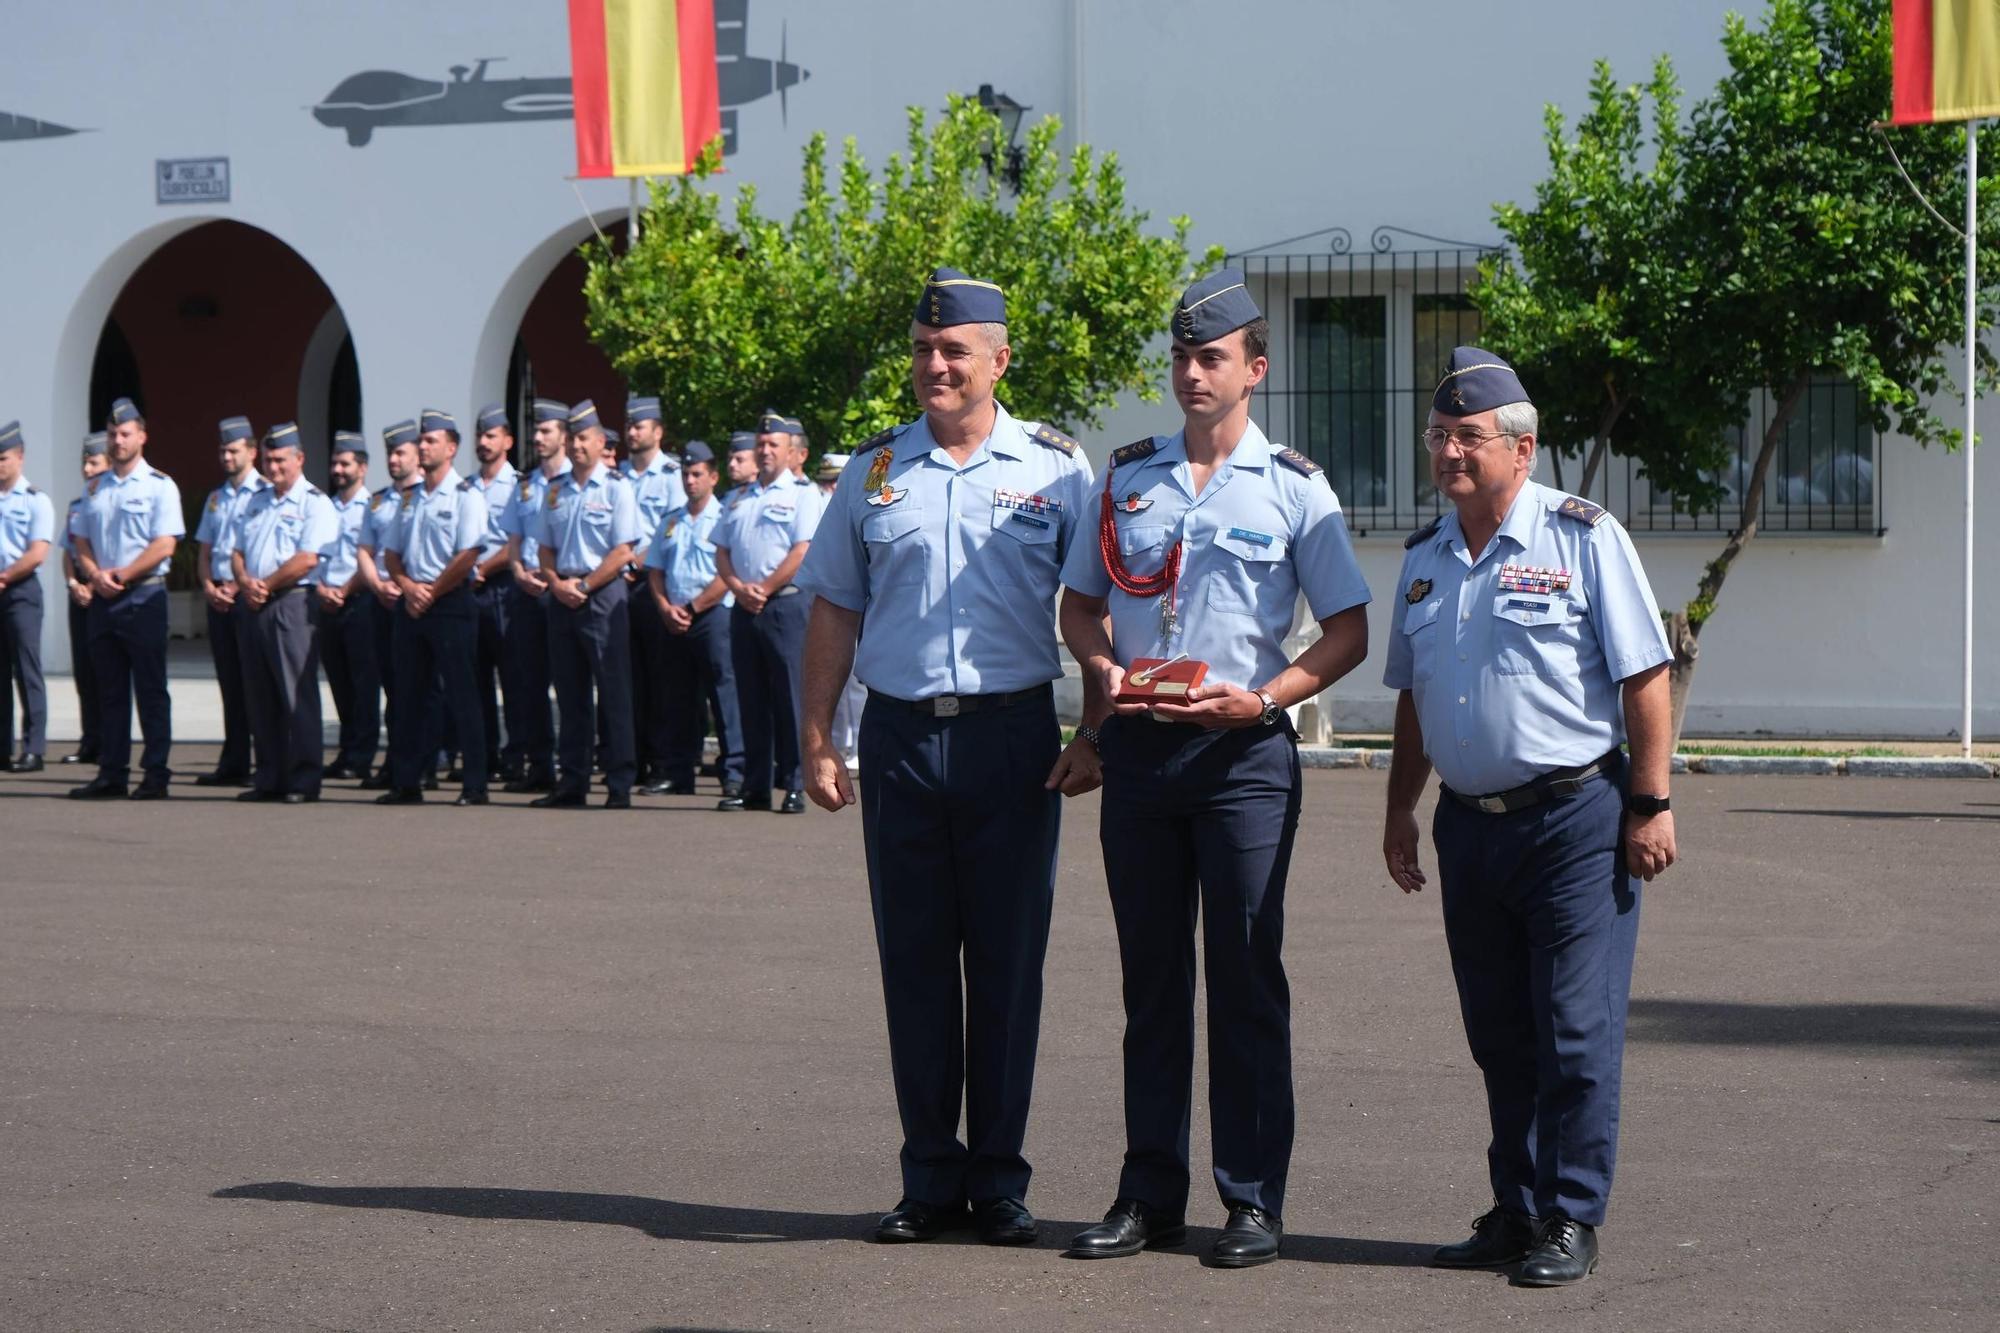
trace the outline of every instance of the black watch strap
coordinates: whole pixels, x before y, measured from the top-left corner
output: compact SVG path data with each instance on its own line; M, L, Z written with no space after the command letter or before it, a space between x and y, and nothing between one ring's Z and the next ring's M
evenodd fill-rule
M1629 812L1645 816L1653 816L1670 811L1670 799L1665 796L1638 794L1629 794L1626 799L1626 808Z

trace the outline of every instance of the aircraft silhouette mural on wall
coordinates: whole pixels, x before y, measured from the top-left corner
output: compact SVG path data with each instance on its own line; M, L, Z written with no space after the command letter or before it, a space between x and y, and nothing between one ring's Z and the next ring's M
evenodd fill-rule
M376 129L566 119L574 117L571 77L488 78L488 68L501 57L482 57L469 66L452 66L449 82L384 70L365 71L342 80L311 112L323 125L344 130L350 146L368 145ZM788 89L809 79L811 72L788 61L783 29L778 60L750 56L747 51L747 0L715 0L717 61L724 153L733 154L737 147L737 108L776 92L784 109Z
M67 136L83 132L75 128L14 113L0 111L0 141L24 140Z

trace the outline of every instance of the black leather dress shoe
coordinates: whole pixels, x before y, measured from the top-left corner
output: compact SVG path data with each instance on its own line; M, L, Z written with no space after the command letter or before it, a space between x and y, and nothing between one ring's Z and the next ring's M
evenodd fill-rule
M282 795L275 791L267 791L253 788L238 793L235 798L238 803L277 802Z
M905 1198L879 1220L875 1234L877 1241L884 1243L902 1243L928 1241L949 1230L965 1227L970 1219L963 1204L943 1207Z
M282 802L289 805L297 805L311 803L317 803L320 799L320 792L290 792L283 795Z
M375 804L387 806L421 804L425 802L421 789L389 787L376 797Z
M553 774L543 771L531 771L519 777L504 783L502 789L507 792L516 794L535 793L544 793L554 790L555 780Z
M100 777L92 779L89 783L71 789L68 793L69 798L83 800L124 798L127 794L127 785L122 782L114 782Z
M349 780L363 775L358 772L344 762L337 762L323 769L323 780Z
M787 792L779 809L779 813L790 814L802 813L805 809L805 797L803 791L797 790L792 790Z
M386 767L363 779L359 784L359 790L365 790L384 791L389 789L390 782Z
M629 793L621 792L612 792L607 794L603 803L603 808L617 810L628 810L632 808L631 799Z
M129 799L136 801L165 800L170 795L168 781L165 777L147 776L130 794Z
M1020 1198L1005 1197L977 1202L972 1206L972 1218L980 1239L985 1244L999 1246L1024 1246L1034 1244L1038 1237L1038 1223Z
M464 779L464 772L461 766L453 765L443 774L443 780L448 783L462 783Z
M1101 1223L1076 1234L1065 1253L1068 1258L1090 1259L1132 1256L1145 1249L1178 1246L1186 1240L1185 1216L1179 1212L1167 1213L1136 1199L1120 1198L1114 1202Z
M435 791L439 789L439 777L434 771L423 775L419 784L422 791Z
M538 798L529 803L532 808L582 808L588 803L583 792L558 790Z
M9 766L9 771L16 773L29 773L42 771L45 766L43 755L23 755L12 762Z
M1432 1257L1433 1266L1448 1268L1483 1268L1515 1263L1525 1257L1535 1243L1537 1230L1534 1219L1520 1211L1507 1209L1496 1203L1492 1209L1473 1221L1473 1236L1463 1242L1439 1248Z
M97 763L97 754L79 750L63 757L60 762L65 765L72 764Z
M202 787L247 787L251 781L248 773L220 770L209 772L195 777L195 785Z
M1255 1266L1272 1261L1278 1256L1283 1229L1280 1218L1263 1210L1246 1206L1231 1207L1227 1224L1211 1250L1211 1262L1215 1267L1236 1268Z
M1512 1280L1514 1285L1532 1287L1566 1286L1586 1280L1598 1265L1599 1252L1595 1228L1561 1215L1552 1215L1544 1220L1535 1243Z
M731 796L724 796L717 804L716 808L720 811L742 811L748 808L744 798L740 794Z
M737 782L726 782L721 785L721 795L725 798L740 798L742 794L741 784Z
M669 779L663 779L643 788L645 794L657 796L668 795L691 795L695 793L693 781L680 781Z
M462 792L454 802L456 807L483 806L490 804L490 798L486 792Z

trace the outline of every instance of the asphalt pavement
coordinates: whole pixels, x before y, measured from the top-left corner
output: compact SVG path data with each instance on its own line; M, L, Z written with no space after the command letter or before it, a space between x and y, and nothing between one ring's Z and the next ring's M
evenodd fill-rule
M897 1199L897 1130L856 814L724 814L704 797L641 799L633 811L375 807L344 784L315 807L258 807L178 781L170 802L87 805L58 799L74 768L0 781L0 1327L8 1330L1182 1328L1990 1329L2000 1324L2000 783L1684 776L1674 785L1683 863L1647 889L1631 1020L1620 1168L1598 1276L1567 1291L1515 1290L1500 1274L1425 1267L1486 1205L1483 1101L1458 1020L1433 892L1406 899L1380 867L1381 772L1311 772L1287 906L1299 1111L1284 1258L1254 1271L1213 1270L1199 1262L1224 1215L1206 1182L1206 1115L1196 1094L1196 1184L1189 1246L1121 1261L1071 1262L1059 1249L1110 1203L1122 1147L1119 982L1091 795L1067 806L1030 1143L1040 1247L870 1244L873 1217Z

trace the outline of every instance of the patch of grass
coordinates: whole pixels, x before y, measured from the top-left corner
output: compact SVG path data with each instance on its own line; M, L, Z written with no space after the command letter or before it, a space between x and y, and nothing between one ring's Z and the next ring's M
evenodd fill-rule
M1678 753L1691 756L1805 757L1911 757L1911 752L1903 749L1878 745L1847 748L1820 748L1797 746L1718 743L1691 743L1680 746Z

